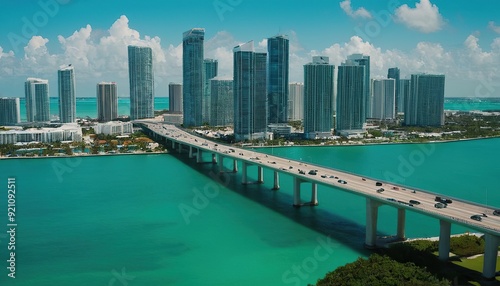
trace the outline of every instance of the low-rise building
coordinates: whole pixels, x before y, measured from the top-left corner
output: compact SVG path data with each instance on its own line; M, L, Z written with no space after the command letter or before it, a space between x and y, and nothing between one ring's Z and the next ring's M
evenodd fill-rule
M69 124L65 124L60 127L56 128L31 128L24 130L18 130L0 131L0 144L14 144L24 142L32 142L49 143L67 141L82 141L82 129L76 124Z
M96 134L114 135L118 135L129 134L133 133L133 124L130 122L110 121L112 122L102 123L98 123L94 128Z

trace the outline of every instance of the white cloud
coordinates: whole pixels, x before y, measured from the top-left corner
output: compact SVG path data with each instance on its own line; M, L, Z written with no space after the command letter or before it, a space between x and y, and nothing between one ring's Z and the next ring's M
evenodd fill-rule
M404 24L408 27L419 31L424 33L428 33L435 32L441 29L444 25L444 21L442 16L439 12L439 8L434 4L431 3L430 0L420 0L420 2L415 4L415 8L410 8L406 3L395 10L395 15L396 21Z
M353 18L360 18L371 19L372 17L371 13L366 10L365 8L361 7L354 11L353 10L351 4L351 0L345 0L341 2L340 1L340 6L345 13L349 16Z
M488 27L495 32L495 33L500 34L500 26L496 26L494 22L492 21L491 20L488 24Z

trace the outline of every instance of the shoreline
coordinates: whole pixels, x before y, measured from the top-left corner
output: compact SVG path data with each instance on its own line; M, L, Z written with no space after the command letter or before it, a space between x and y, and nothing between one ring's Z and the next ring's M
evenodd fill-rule
M144 152L126 153L104 154L86 154L84 155L80 154L66 155L66 154L59 156L39 156L27 157L23 156L15 157L10 157L0 156L0 160L17 159L47 159L60 158L89 157L110 156L132 155L142 155L163 154L167 154L170 152L166 151L156 151L152 152Z

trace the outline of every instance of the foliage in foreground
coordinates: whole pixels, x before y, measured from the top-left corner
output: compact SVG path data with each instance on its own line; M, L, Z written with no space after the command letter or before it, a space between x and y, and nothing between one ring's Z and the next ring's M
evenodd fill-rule
M362 286L366 285L377 286L396 286L400 285L417 286L441 286L450 285L450 282L446 280L441 280L434 276L429 272L409 262L405 263L400 263L386 256L382 256L377 254L373 254L367 259L359 258L354 262L338 268L334 271L330 272L323 278L318 280L317 285L321 286L334 285L343 285Z

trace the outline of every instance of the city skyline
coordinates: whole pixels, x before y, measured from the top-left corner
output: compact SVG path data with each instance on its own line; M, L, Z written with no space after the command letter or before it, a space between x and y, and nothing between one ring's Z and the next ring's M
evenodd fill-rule
M23 97L22 84L26 77L43 77L55 83L57 66L70 61L78 71L77 96L95 96L95 82L115 81L121 86L127 86L126 45L146 44L152 47L154 55L156 88L158 96L167 96L169 82L180 82L182 78L182 32L192 27L206 28L205 57L219 60L219 75L232 75L232 47L254 38L257 51L266 51L266 39L278 34L288 35L290 39L290 82L302 81L302 67L314 55L326 55L337 67L348 54L361 53L370 56L372 78L386 78L388 68L398 66L401 71L401 78L407 78L412 74L421 72L447 74L446 96L500 96L500 89L495 84L499 77L495 63L500 61L500 32L497 16L486 2L477 3L473 11L457 8L462 5L435 0L375 2L369 1L317 1L304 5L305 1L291 1L284 7L277 1L270 1L267 5L274 7L279 5L284 13L268 18L271 9L265 9L253 2L233 1L234 6L218 7L212 2L198 1L199 5L188 5L179 1L156 3L158 9L137 8L132 1L121 1L119 6L115 3L100 3L100 8L111 13L100 13L88 21L82 12L92 9L93 0L85 2L74 0L59 3L57 12L49 13L37 4L8 3L1 14L5 22L0 29L0 65L6 67L0 71L1 96ZM188 13L198 16L178 21L169 21L159 17L166 8L179 14ZM43 24L32 20L37 12L46 13L48 19ZM244 25L248 15L258 15L258 20L251 28ZM128 96L128 89L122 88L118 96ZM298 17L316 12L314 17ZM336 33L328 33L333 28Z

